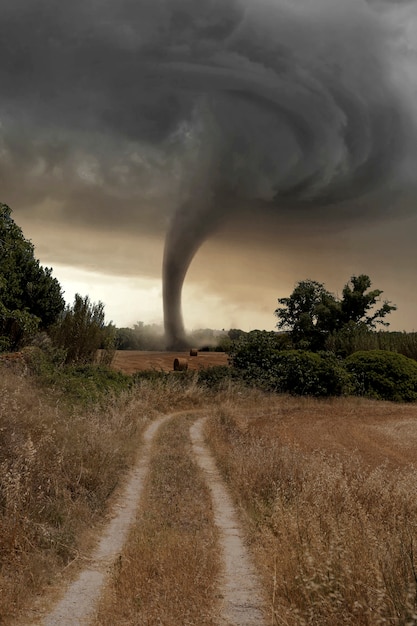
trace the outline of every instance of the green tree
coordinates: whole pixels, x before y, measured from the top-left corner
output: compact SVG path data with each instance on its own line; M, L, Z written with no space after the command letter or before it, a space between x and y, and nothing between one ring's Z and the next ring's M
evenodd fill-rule
M340 305L341 313L340 326L353 322L355 324L362 324L369 329L375 329L378 324L386 326L390 324L383 319L389 314L397 308L388 301L383 301L382 306L374 310L383 291L378 289L370 290L372 284L369 276L362 274L358 276L352 276L349 283L346 284L343 290L343 296Z
M52 275L52 270L41 266L39 262L34 256L34 245L24 237L22 231L15 223L11 216L11 209L6 205L0 203L0 342L3 348L16 349L37 330L47 330L57 319L65 306L60 284Z
M337 326L340 315L339 304L333 295L325 289L324 285L316 281L308 279L298 283L290 296L277 300L282 306L275 310L275 314L278 318L277 329L289 331L294 347L317 350L322 348L329 329L333 330Z
M370 290L372 284L369 276L364 274L357 276L352 276L349 282L344 286L342 299L337 298L325 288L324 284L311 280L305 280L298 283L290 296L277 300L282 306L275 309L275 314L278 318L277 328L288 331L291 337L294 347L316 351L324 348L329 337L336 333L345 332L345 328L362 328L368 331L375 329L378 324L388 325L384 318L397 308L388 301L384 301L382 305L375 309L383 292L378 289Z

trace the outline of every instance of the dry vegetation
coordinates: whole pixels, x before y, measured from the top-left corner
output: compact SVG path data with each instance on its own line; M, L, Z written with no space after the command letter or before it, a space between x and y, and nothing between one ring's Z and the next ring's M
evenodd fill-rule
M137 456L143 429L156 414L197 405L199 393L192 380L186 390L175 377L169 382L142 381L134 391L124 393L117 398L111 396L93 406L70 408L62 394L41 388L25 373L23 364L12 365L1 365L0 375L0 624L8 624L31 603L34 596L56 581L59 574L72 575L80 565L105 513L112 495L121 478Z
M417 407L357 400L319 401L272 397L268 399L259 397L244 407L229 402L217 410L208 424L207 435L237 502L244 508L251 543L271 602L271 624L290 626L338 626L415 625L417 621L417 476L415 464L417 457Z
M2 368L0 386L0 621L5 623L21 609L30 596L52 581L55 574L77 560L83 545L83 535L103 514L107 500L116 486L118 477L134 459L142 428L154 412L149 405L142 407L134 398L109 399L105 410L98 407L83 413L72 412L60 404L58 397L50 396L36 388L25 375Z
M213 515L209 492L191 455L189 436L190 419L182 415L174 418L161 428L156 441L140 517L118 564L114 569L111 584L103 599L96 623L100 626L143 624L166 624L172 626L196 625L200 626L213 624L212 613L215 606L215 583L219 568L217 533L213 526Z
M63 571L76 570L93 538L90 528L98 528L120 479L137 456L142 430L157 414L208 407L207 437L242 514L248 536L270 603L271 626L416 626L417 617L417 406L368 401L360 399L316 400L264 394L231 385L215 395L200 388L195 377L170 376L141 381L135 389L87 409L69 409L61 395L37 388L26 374L2 364L0 392L0 623L8 624ZM214 585L219 569L219 554L209 495L191 455L188 429L191 417L180 413L161 429L155 447L142 510L122 557L113 570L110 583L101 605L97 624L179 624L211 624L217 599Z

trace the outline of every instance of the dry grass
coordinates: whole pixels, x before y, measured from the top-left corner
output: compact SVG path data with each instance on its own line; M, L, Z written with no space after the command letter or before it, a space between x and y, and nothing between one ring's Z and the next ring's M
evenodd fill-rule
M185 380L174 375L160 380L142 381L137 390L92 409L72 412L53 395L37 389L26 376L3 365L0 374L0 623L7 624L73 561L82 560L89 528L99 525L120 478L137 456L142 430L156 414L212 406L206 434L237 502L243 509L248 535L271 605L270 626L412 626L417 624L417 405L402 405L353 399L318 401L281 397L230 387L215 397L207 395L192 377ZM177 626L211 624L216 600L215 582L219 569L219 556L209 494L191 455L188 431L191 417L177 416L164 426L156 442L141 516L120 561L115 567L97 619L97 625L163 624Z
M177 416L161 428L154 446L150 470L141 507L142 513L118 564L114 570L111 584L105 592L96 623L101 626L126 625L136 624L177 626L194 625L202 626L212 624L212 610L215 605L215 583L219 568L217 533L213 526L213 516L209 492L199 470L192 459L189 438L190 417Z
M388 625L409 626L417 624L417 472L414 463L417 459L417 407L355 400L316 401L312 400L257 396L256 402L227 403L215 411L208 425L207 435L237 501L245 511L250 539L271 603L271 625L300 626L373 626Z
M200 392L192 382L184 389L175 378L161 386L144 380L137 389L116 399L111 397L96 407L70 411L67 404L50 392L37 388L25 373L3 365L0 371L0 624L9 624L30 604L34 596L56 581L57 573L75 571L95 536L92 530L102 519L108 507L109 497L137 456L143 429L157 413L198 404Z

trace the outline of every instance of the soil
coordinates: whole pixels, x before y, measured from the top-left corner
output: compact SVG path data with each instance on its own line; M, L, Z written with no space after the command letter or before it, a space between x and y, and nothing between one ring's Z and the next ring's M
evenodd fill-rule
M132 374L138 371L149 370L153 370L169 372L174 370L174 362L175 358L187 360L189 370L196 370L213 366L224 365L228 366L228 359L227 354L220 352L198 352L198 356L190 356L190 352L167 352L145 351L117 351L112 362L112 367L117 370L127 374Z

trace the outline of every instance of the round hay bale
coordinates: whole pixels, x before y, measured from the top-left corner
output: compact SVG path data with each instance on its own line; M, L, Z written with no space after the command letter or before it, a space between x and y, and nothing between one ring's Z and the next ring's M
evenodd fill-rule
M190 356L193 357L197 357L198 355L198 350L194 348L190 349Z
M186 371L188 368L188 363L187 359L183 358L175 358L173 368L174 366L174 371Z

